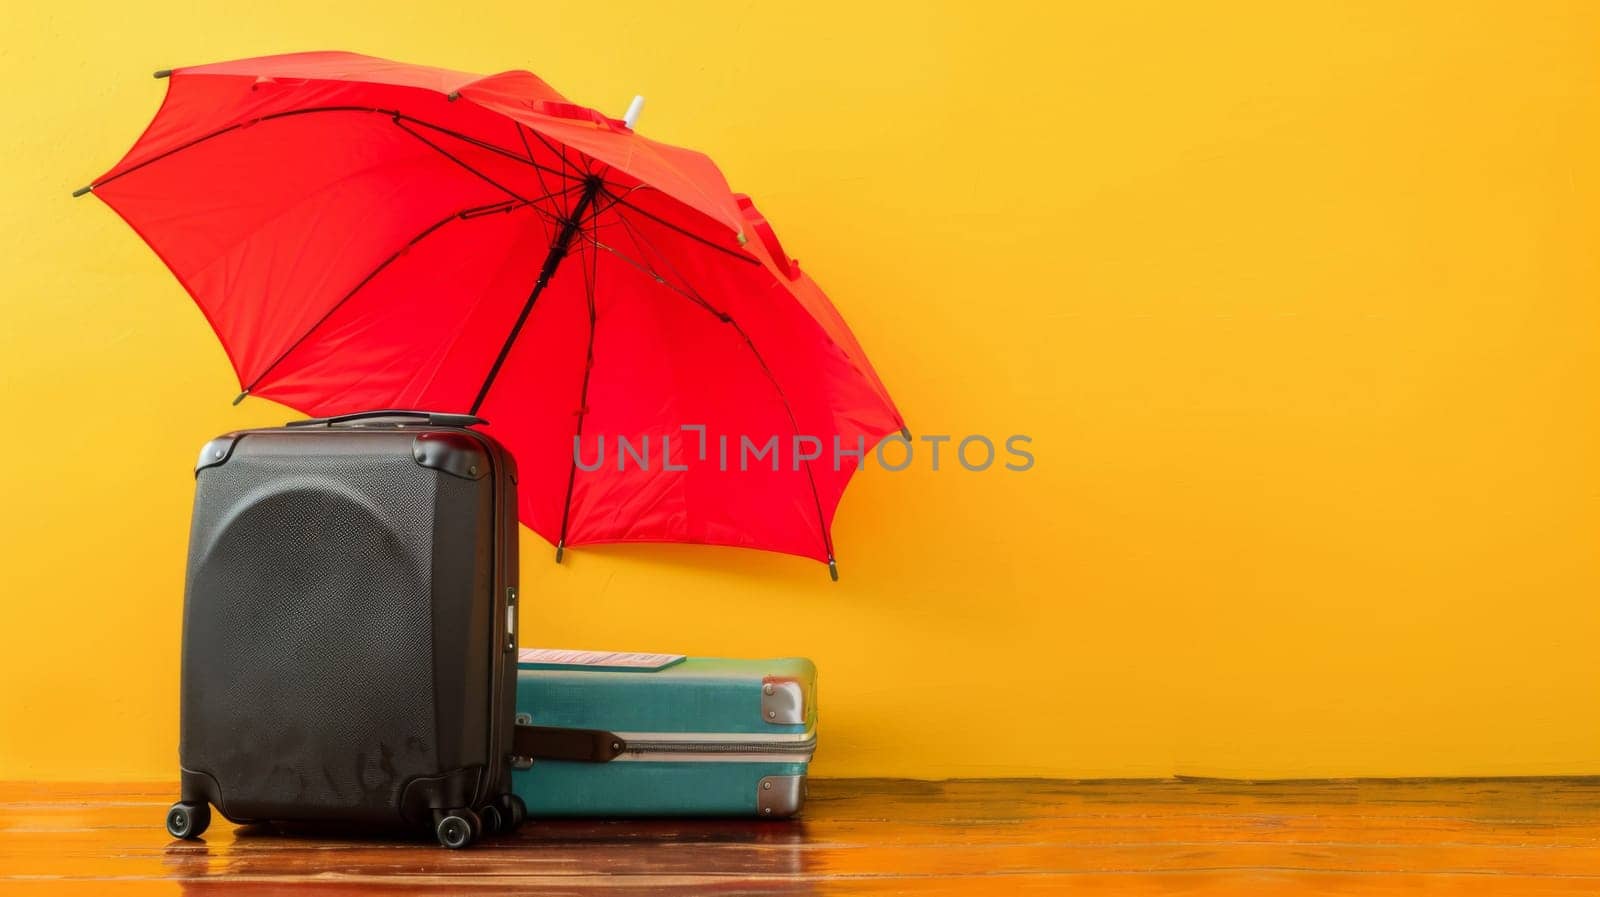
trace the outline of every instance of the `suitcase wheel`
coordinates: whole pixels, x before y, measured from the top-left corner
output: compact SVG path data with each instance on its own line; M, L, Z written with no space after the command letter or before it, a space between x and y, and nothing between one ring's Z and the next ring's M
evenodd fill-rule
M210 809L208 804L204 802L197 803L181 801L172 805L166 816L166 829L172 837L180 839L195 839L205 832L210 822Z
M477 813L481 821L484 835L493 835L502 831L506 824L501 812L495 804L486 804L478 809Z
M435 833L440 845L450 849L459 849L467 846L481 834L482 824L477 814L465 808L448 812L439 819L435 827Z
M504 827L508 830L514 830L520 827L527 818L526 806L522 799L513 794L508 793L500 796L497 802Z

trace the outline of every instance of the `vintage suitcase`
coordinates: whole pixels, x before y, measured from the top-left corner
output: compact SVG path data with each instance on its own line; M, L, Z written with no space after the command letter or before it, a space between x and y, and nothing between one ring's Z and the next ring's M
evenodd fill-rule
M811 660L801 659L745 660L529 649L520 653L513 787L533 816L751 815L775 819L799 812L805 796L807 768L816 744L816 672Z
M521 821L523 807L508 793L516 667L517 505L515 461L494 439L470 428L478 418L413 412L373 412L228 434L205 444L198 462L184 610L180 715L181 800L168 811L167 828L177 838L197 838L210 822L209 803L234 822L321 822L349 826L427 827L449 848Z

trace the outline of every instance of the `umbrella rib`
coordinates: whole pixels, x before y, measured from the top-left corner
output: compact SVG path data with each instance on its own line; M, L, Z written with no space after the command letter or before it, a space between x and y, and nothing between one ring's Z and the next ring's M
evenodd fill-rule
M303 333L291 343L263 370L244 389L235 400L235 405L253 391L271 372L320 327L340 308L373 280L390 265L426 238L453 220L470 220L498 211L511 212L518 208L532 205L531 201L515 202L507 200L500 202L461 209L435 222L417 234L385 258L352 288L338 300Z
M529 127L528 132L533 134L536 139L553 155L560 159L562 164L562 177L570 177L566 173L568 161L566 156L564 143L562 149L558 149L549 142L546 137L533 128ZM531 148L528 156L532 159ZM519 132L520 134L521 123L519 122Z
M654 270L649 264L636 259L616 247L589 235L584 235L582 239L611 254L664 287L697 304L710 314L721 319L727 316L699 296L667 280ZM531 206L534 213L543 217L555 225L564 223L563 219L535 206ZM616 219L628 228L628 223L619 214Z
M749 335L733 316L713 305L697 294L691 295L692 285L687 290L674 290L687 296L718 317L722 322L731 326L743 340L774 389L789 419L797 439L801 435L797 418L783 388ZM808 459L805 464L808 481L813 497L830 572L837 580L837 570L831 538L822 507L811 463ZM676 276L687 284L687 280L665 254L655 247L652 242L619 212L617 217L636 242L643 240L644 244L663 260ZM672 287L662 278L655 274L657 282Z
M708 239L660 217L630 202L626 198L613 195L616 205L621 205L646 217L670 229L740 261L759 266L762 262L753 256L720 245Z
M187 149L243 127L243 123L236 123L219 130L198 137L156 155L124 170L93 184L92 188L97 189L135 171Z
M722 313L698 296L670 282L657 273L652 267L594 236L585 234L581 235L581 239L610 254L649 277L661 285L698 304L713 316L722 317ZM532 205L532 210L535 214L543 217L553 224L562 224L566 221L558 216ZM626 223L619 214L616 218L626 226Z
M605 186L604 177L613 167L574 148L573 152L580 158L598 164L601 170L593 171L587 166L580 166L576 161L570 164L575 171L581 172L581 179L586 181L592 177L599 177L602 181L602 187ZM550 152L562 160L564 173L569 161L566 156L566 150L571 148L562 143L559 148L551 144L547 138L535 129L528 126L527 130ZM564 175L568 177L580 177L577 175ZM520 135L522 126L518 121ZM531 147L528 155L532 158Z
M528 162L535 162L535 157L530 145L527 140L525 130L525 126L519 121L513 121L514 126L525 151Z
M495 144L437 124L402 113L385 110L372 110L389 112L405 120L457 139L469 144L505 157L509 159L582 184L584 179L536 162Z
M760 265L760 260L720 245L679 226L666 221L653 214L626 201L625 196L618 196L607 191L608 195L612 195L613 205L621 204L709 247L728 254L739 260ZM530 132L548 149L560 157L565 167L566 160L565 153L557 150L536 130L529 128ZM627 192L631 193L633 188Z
M532 167L538 172L546 172L580 184L587 182L589 175L576 175L566 172L568 161L564 153L551 149L562 159L562 170L557 170L528 158L489 142L392 109L355 106L326 106L291 110L265 115L247 122L237 122L196 138L92 184L92 188L97 189L149 165L192 147L233 131L266 121L274 121L301 115L322 113L353 112L385 115L407 133L518 199L522 198L410 129L403 126L402 122L418 125ZM619 196L606 191L613 199L612 206L621 205L691 239L745 263L761 265L760 259L720 245L679 225L667 221L627 200L625 195ZM552 145L537 131L529 127L530 132L548 148ZM521 123L517 122L519 137L522 129Z
M564 177L567 177L568 161L565 150L564 144L560 155L562 172ZM571 210L570 207L563 210L563 216L570 215ZM575 171L577 166L573 166Z
M515 128L521 142L527 154L529 163L534 163L534 154L526 138L524 125L520 122L514 122ZM548 192L548 188L545 184L544 177L544 172L537 165L535 168L535 174L540 184L541 189Z
M533 134L535 138L548 150L554 155L565 162L565 158L564 153L552 146L545 136L529 126L526 131ZM530 159L532 155L530 151Z
M93 183L90 189L97 189L161 160L223 135L264 122L281 120L302 115L325 113L359 113L376 114L409 122L435 131L535 168L579 183L583 180L544 165L497 145L392 109L358 106L341 105L295 109L268 114L247 121L235 122L171 148Z
M548 192L532 198L515 200L505 200L492 204L475 208L462 213L463 217L468 219L520 208L527 206L543 214L542 210L537 209L537 204L546 200L551 200L582 189L584 185L580 183L576 183L559 190Z
M714 316L722 318L723 314L696 295L666 280L647 265L635 259L611 245L592 237L585 238L600 249L608 252L663 286L695 303Z
M299 115L326 112L382 112L399 114L390 110L380 110L367 107L353 106L329 106L290 110L270 114L244 122L236 122L195 138L163 152L93 184L96 189L172 155L228 133L265 121L273 121Z
M447 158L469 172L520 202L526 202L526 199L515 191L505 186L494 179L423 136L407 127L402 121L400 116L396 115L392 120L400 129Z

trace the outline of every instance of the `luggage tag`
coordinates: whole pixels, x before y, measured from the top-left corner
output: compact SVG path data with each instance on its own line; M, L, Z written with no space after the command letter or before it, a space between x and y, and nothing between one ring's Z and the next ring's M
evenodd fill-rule
M579 670L603 672L655 672L683 662L687 655L626 652L590 651L542 648L526 648L519 651L518 665L520 669L537 670Z

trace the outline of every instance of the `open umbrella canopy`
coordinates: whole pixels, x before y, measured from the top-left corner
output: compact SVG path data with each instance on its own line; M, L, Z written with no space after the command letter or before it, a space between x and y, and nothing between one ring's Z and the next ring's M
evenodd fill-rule
M735 194L706 155L646 139L621 122L572 103L527 71L484 77L332 51L261 58L171 70L165 103L126 157L89 187L141 235L193 297L223 343L244 391L320 417L383 407L478 413L519 459L521 520L559 547L599 542L676 541L761 548L834 562L830 523L856 462L850 453L904 427L901 416L844 321L747 198Z

